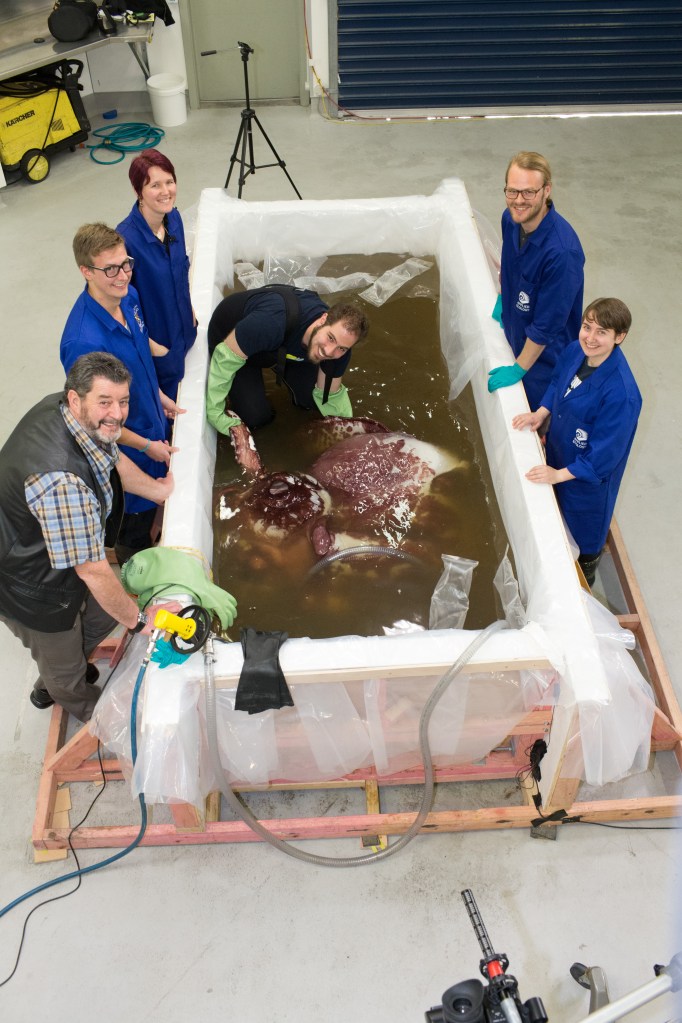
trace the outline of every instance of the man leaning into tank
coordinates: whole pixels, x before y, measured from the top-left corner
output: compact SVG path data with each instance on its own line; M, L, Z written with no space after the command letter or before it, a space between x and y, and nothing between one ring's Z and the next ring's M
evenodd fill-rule
M268 424L274 417L274 410L266 394L263 369L272 369L278 381L289 389L294 406L307 409L317 408L323 416L352 417L350 395L342 379L351 358L351 348L366 336L369 325L364 313L353 304L339 303L329 308L316 292L283 285L270 285L255 290L229 295L216 307L208 327L209 349L212 355L207 388L207 418L218 431L225 434L242 423L253 430Z

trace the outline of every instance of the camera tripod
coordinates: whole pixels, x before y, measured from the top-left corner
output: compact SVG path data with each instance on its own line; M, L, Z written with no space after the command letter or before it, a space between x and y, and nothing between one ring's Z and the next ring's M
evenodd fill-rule
M443 995L442 1004L425 1011L426 1023L549 1023L541 998L533 997L522 1003L519 995L517 979L507 973L509 962L507 956L494 951L471 889L465 889L461 894L483 955L480 964L481 975L489 982L486 986L476 979L464 981L450 987ZM571 975L582 986L591 990L589 1013L582 1023L616 1023L626 1015L666 993L682 991L682 952L674 956L667 966L654 966L655 979L633 990L614 1002L610 1002L604 972L598 967L587 967L576 962L571 968Z
M240 164L240 172L238 182L238 198L241 198L244 184L249 174L254 175L257 169L280 166L299 199L302 197L282 160L264 129L255 111L251 106L248 77L248 58L254 51L246 42L238 41L244 73L245 107L241 113L241 122L230 160L230 164L224 188L227 189L236 163ZM277 162L259 165L255 165L253 141L253 126L254 121ZM211 55L219 52L215 50L201 51L201 56Z

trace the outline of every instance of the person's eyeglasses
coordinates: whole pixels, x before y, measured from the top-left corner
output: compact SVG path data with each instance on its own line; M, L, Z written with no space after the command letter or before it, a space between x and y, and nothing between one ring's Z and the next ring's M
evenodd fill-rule
M505 187L503 190L506 197L511 200L515 199L520 195L526 200L530 200L534 199L538 192L546 186L544 185L537 189L525 189L521 190L512 188Z
M127 274L131 273L133 269L135 260L132 256L123 261L120 265L109 265L105 267L99 267L92 265L88 265L88 268L98 270L104 273L106 277L112 279L118 276L121 270Z

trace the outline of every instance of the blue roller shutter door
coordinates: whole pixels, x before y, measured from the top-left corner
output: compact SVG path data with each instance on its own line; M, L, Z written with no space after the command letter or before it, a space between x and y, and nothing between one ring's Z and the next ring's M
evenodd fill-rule
M682 2L678 0L628 0L609 4L592 0L467 0L338 0L338 35L339 103L351 109L405 107L477 107L614 104L657 104L682 102Z

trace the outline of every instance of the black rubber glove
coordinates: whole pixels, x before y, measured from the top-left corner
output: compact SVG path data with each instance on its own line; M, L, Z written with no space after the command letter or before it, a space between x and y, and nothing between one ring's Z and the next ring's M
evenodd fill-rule
M278 650L288 637L287 632L263 632L250 628L240 629L240 635L244 658L235 700L235 709L253 714L294 704L279 662Z

